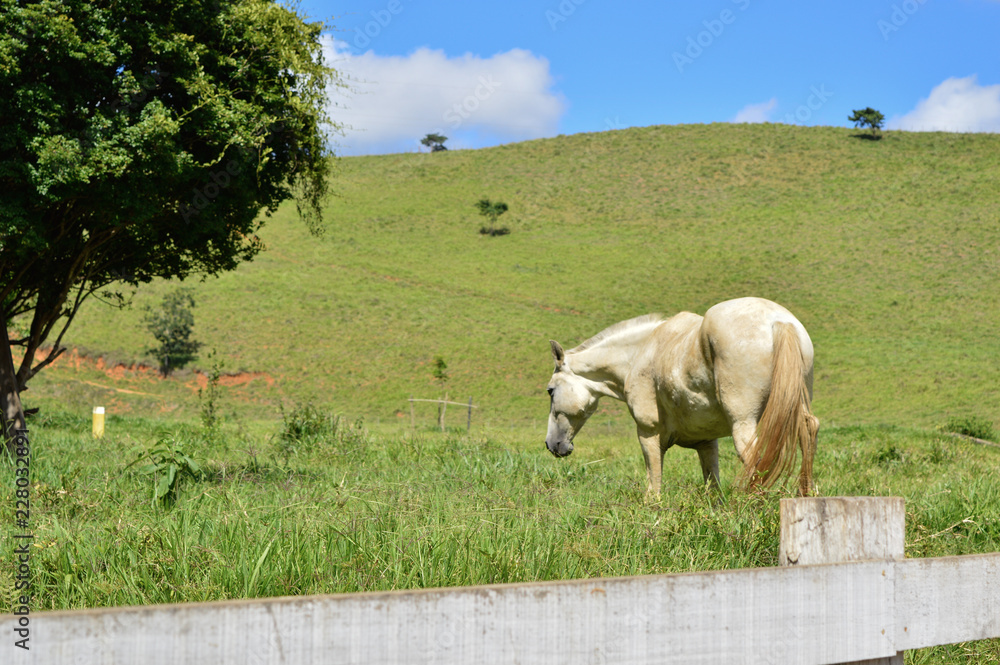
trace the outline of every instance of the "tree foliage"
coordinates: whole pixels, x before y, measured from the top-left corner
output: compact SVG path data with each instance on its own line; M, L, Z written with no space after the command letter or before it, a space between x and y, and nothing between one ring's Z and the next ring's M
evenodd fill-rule
M432 373L436 381L438 381L442 386L448 379L447 364L443 357L437 355L434 360Z
M854 122L855 126L860 128L869 127L871 131L871 135L873 139L879 138L879 134L884 122L884 115L880 112L870 107L866 107L865 109L853 110L853 114L847 118L849 121Z
M492 202L488 199L481 199L475 205L481 214L489 219L490 223L489 227L483 227L479 230L481 234L494 236L507 234L510 230L505 227L497 229L496 225L497 219L509 209L508 205L503 202Z
M203 345L192 338L194 323L192 308L196 305L191 289L177 289L165 295L159 309L147 307L144 317L145 326L159 344L153 350L160 364L160 373L166 377L175 368L180 368L195 358L198 350Z
M421 140L421 144L430 148L432 152L445 151L448 149L444 145L448 138L438 133L429 133Z
M326 145L329 131L338 131L325 112L328 85L343 86L338 74L324 63L320 39L323 23L309 23L287 7L263 0L176 0L169 2L50 0L39 2L0 0L0 303L4 323L15 317L31 318L27 334L11 342L26 348L16 379L20 387L59 354L62 336L83 301L90 295L165 277L216 275L254 257L264 247L256 234L266 216L291 197L313 233L322 231L321 209L331 167ZM34 365L34 354L50 335L56 336L51 353Z

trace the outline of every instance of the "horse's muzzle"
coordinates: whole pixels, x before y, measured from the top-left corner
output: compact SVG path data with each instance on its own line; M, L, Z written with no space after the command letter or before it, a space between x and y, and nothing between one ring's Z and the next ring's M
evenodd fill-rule
M546 441L546 447L553 455L560 458L565 457L572 453L574 449L574 446L572 442L568 440L564 440L553 443Z

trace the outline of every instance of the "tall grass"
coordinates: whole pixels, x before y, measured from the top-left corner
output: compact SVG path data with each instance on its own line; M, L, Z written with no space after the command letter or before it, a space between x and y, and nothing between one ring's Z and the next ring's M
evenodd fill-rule
M501 583L767 566L778 564L778 501L791 487L751 496L729 487L739 467L728 439L722 445L723 502L701 485L697 459L689 450L668 451L661 500L646 500L641 456L629 434L596 428L579 436L576 454L558 461L538 446L523 446L521 432L471 436L433 431L375 433L327 413L297 409L267 432L251 433L229 424L220 432L156 420L119 418L109 423L110 437L94 441L81 417L54 414L32 429L35 610ZM1000 550L1000 452L942 434L894 427L859 426L824 429L816 462L819 489L826 495L902 495L907 501L907 555L924 557ZM180 481L175 501L152 500L154 480L126 464L165 437L199 462L206 474ZM290 417L306 413L311 421L333 424L307 446L287 448ZM12 505L13 475L6 465L0 472L0 500ZM995 641L934 652L989 654ZM13 566L3 563L0 586L8 596L13 592Z

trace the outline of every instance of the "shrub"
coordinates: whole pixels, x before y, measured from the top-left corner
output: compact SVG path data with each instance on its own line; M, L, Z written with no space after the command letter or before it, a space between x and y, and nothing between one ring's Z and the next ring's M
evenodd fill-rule
M951 417L948 421L945 427L946 431L980 439L992 441L996 439L996 431L991 421L987 419L974 416L969 416L965 417Z
M889 444L884 446L874 454L874 459L877 464L885 466L905 461L905 452L894 444Z
M212 367L207 376L208 381L205 389L199 388L198 395L201 406L201 418L206 438L211 441L217 437L220 419L218 402L220 395L221 363L215 357L214 351L208 355L213 360Z
M126 467L130 467L146 458L150 459L150 463L138 469L138 473L151 476L153 481L153 501L168 504L175 502L180 481L185 477L194 480L199 480L204 476L201 466L183 450L181 442L174 438L166 438L159 441L150 449L140 455L140 457Z
M352 425L346 422L343 417L323 411L312 404L299 405L288 414L281 406L282 422L282 430L279 434L277 443L278 453L284 458L286 465L290 457L301 452L309 452L319 443L328 443L339 451L351 449L366 441L362 420L358 420Z
M481 214L489 219L490 223L489 227L480 227L480 234L494 236L500 236L509 234L510 230L506 227L496 227L497 219L509 209L508 205L503 202L492 202L488 199L482 199L475 204L475 206Z

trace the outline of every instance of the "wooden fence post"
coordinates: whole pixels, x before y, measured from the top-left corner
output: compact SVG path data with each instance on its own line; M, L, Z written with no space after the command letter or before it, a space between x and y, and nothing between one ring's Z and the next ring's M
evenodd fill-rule
M448 396L447 391L443 398L438 401L439 412L438 414L439 426L442 432L445 432L445 413L446 407L448 403Z
M446 393L444 398L438 399L423 399L413 398L411 393L409 400L411 423L411 430L415 431L415 423L414 402L430 402L438 404L439 413L438 411L439 425L442 432L446 431L444 423L444 410L448 404L453 404L457 406L463 406L463 403L449 401ZM471 423L472 409L479 408L473 404L473 399L471 396L467 405L468 410L467 421L467 432L471 432Z
M411 427L411 435L415 435L415 421L414 406L413 404L414 400L411 393L409 400L410 413Z
M905 505L902 497L816 497L780 500L780 536L779 565L786 566L905 558ZM856 662L850 665L903 665L903 651L894 656Z

